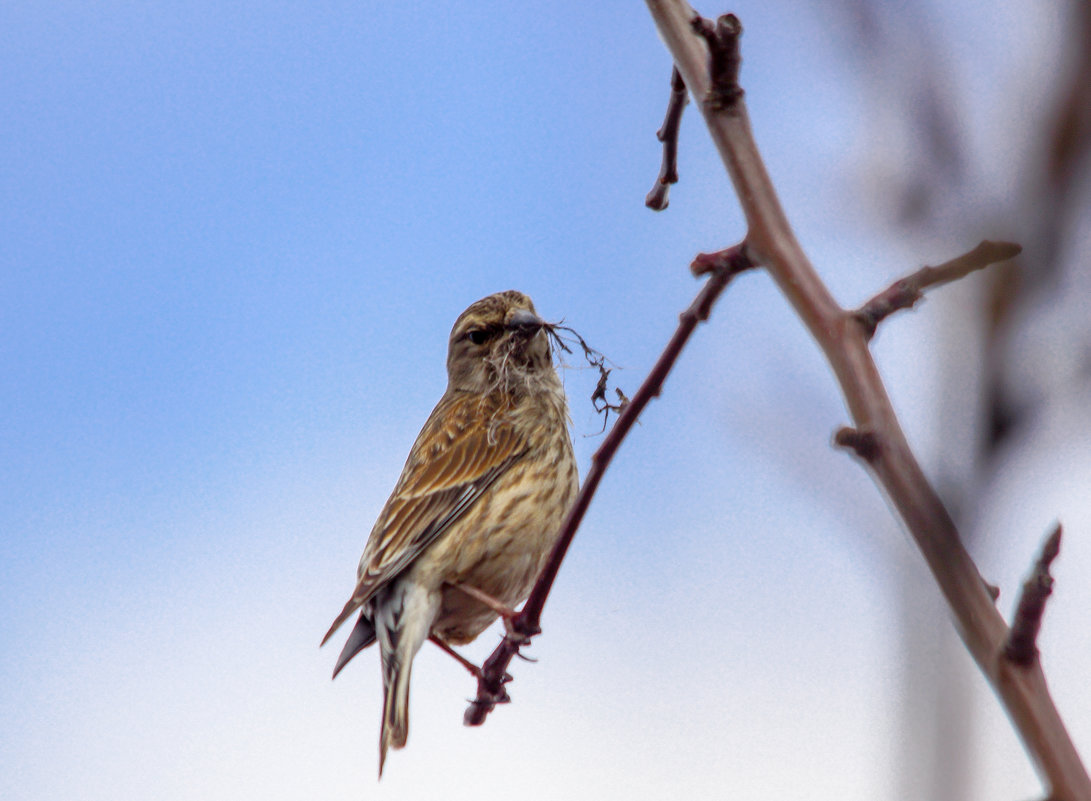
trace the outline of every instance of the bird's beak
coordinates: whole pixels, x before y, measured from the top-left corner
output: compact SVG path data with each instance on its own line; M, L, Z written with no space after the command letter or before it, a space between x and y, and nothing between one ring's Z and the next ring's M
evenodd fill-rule
M506 327L510 330L530 336L535 333L545 325L544 321L532 312L526 309L517 309L512 314L507 323Z

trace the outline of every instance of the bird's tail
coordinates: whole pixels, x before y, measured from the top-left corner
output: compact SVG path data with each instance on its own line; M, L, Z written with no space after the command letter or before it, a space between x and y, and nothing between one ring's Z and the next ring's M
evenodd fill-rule
M357 653L371 645L377 639L374 626L368 617L366 611L362 611L356 623L337 660L332 677L336 678L338 674Z
M384 697L382 723L380 738L380 751L379 774L381 778L386 755L389 748L399 749L405 746L408 733L408 713L411 661L404 664L397 664L395 659L389 662L384 657L383 672L383 685Z
M406 745L408 730L410 676L413 659L428 635L439 608L439 596L429 592L420 586L406 583L398 587L376 607L374 621L381 654L384 701L380 741L379 774L381 778L384 763L389 748L399 749Z

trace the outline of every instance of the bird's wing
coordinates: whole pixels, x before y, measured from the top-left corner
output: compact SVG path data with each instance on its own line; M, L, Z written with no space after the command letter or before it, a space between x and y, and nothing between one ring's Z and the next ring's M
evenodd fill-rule
M507 419L504 410L476 395L461 394L444 397L433 411L414 444L397 485L375 524L360 563L357 584L350 599L323 639L323 644L343 622L384 584L406 568L477 501L489 486L526 451L526 440Z

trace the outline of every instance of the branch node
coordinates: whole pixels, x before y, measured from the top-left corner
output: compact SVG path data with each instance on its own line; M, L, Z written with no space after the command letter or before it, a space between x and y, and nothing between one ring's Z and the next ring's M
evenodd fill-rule
M1030 667L1038 658L1039 653L1036 643L1047 601L1052 592L1054 581L1049 571L1050 566L1059 553L1062 531L1062 525L1058 524L1046 540L1032 572L1023 586L1012 627L1003 650L1003 656L1010 662L1021 667Z
M709 51L709 67L710 87L703 101L704 106L709 110L733 113L737 110L737 104L744 94L744 90L737 84L741 61L739 42L743 29L740 20L733 14L726 14L719 17L715 23L696 14L690 21L692 29L706 41Z
M902 278L860 308L850 313L863 327L866 341L872 339L880 322L896 310L912 308L923 298L923 293L911 278Z
M874 431L860 430L846 426L839 429L834 436L834 445L850 449L860 458L869 464L874 463L880 456L880 439Z
M692 273L696 278L708 274L712 276L710 280L724 286L740 273L758 266L752 258L750 250L745 241L738 244L714 253L700 253L692 261L690 267ZM680 317L683 322L688 315L693 315L696 322L702 322L708 319L712 305L719 293L718 289L715 293L702 294Z
M671 83L671 91L664 122L656 134L657 139L663 143L663 154L661 168L655 184L645 199L645 205L652 210L661 211L668 207L670 185L678 182L677 162L678 140L680 125L684 109L688 102L688 94L683 78L675 65L672 70Z
M719 251L708 253L700 253L695 256L690 265L691 272L696 278L707 274L726 273L733 275L758 266L751 252L746 243L743 242Z

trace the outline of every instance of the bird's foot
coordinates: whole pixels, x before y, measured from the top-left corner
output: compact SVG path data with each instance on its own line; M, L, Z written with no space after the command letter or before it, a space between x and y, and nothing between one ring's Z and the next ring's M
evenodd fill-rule
M450 586L488 607L502 619L505 631L505 638L516 647L516 654L527 661L536 661L520 654L518 648L528 644L533 636L541 633L540 627L530 624L520 612L502 602L491 595L473 586L462 583L450 583Z
M483 678L483 673L480 667L467 659L453 649L444 641L435 635L430 635L429 640L442 650L453 658L479 680ZM511 680L511 675L504 673L504 682Z
M461 583L450 583L449 586L459 590L471 598L480 602L489 608L505 620L505 625L517 616L518 612L514 609L493 596L477 588L467 584Z

